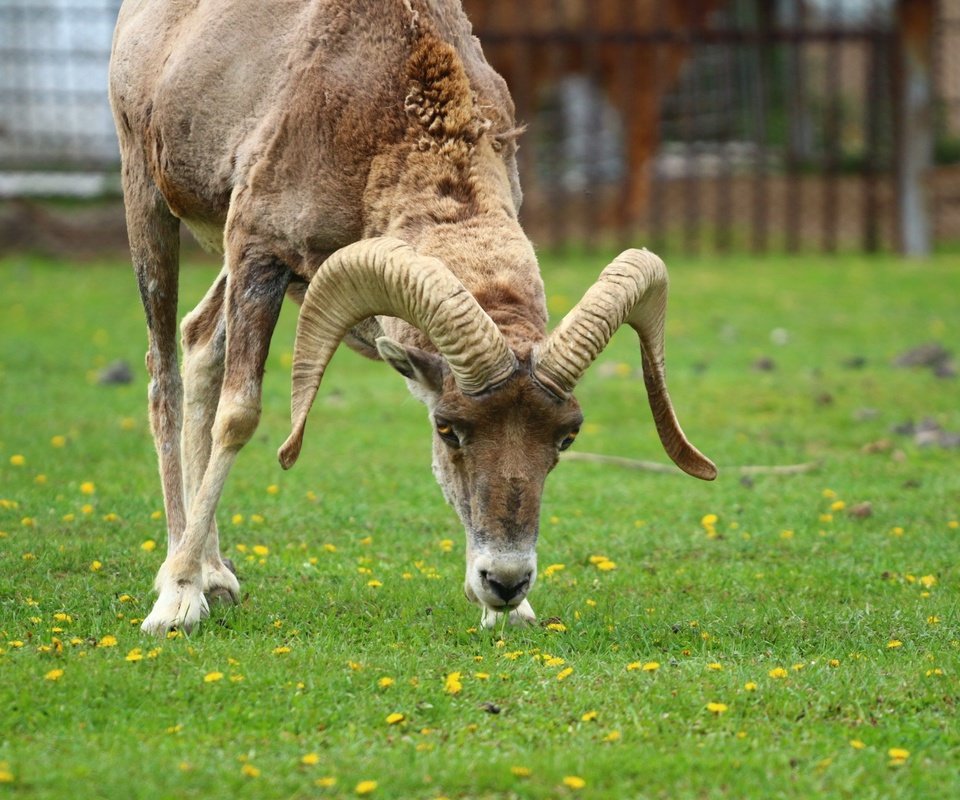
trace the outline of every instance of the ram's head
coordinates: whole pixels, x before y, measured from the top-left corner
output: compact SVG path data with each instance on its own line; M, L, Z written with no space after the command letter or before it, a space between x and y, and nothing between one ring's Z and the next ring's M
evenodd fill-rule
M514 621L534 619L527 597L536 577L536 552L542 491L546 476L576 437L583 418L572 392L580 378L621 324L628 323L639 335L645 383L653 418L665 450L681 469L704 480L716 477L716 467L686 439L676 419L664 380L663 332L668 276L661 260L646 250L628 250L611 263L583 298L548 337L512 350L497 326L458 279L437 259L421 256L400 240L384 238L363 241L338 251L320 266L307 291L299 320L293 366L293 431L279 453L282 466L290 467L299 455L307 415L331 355L353 326L377 315L401 318L423 334L437 352L382 336L375 341L378 354L406 378L413 393L427 404L433 427L433 469L445 496L459 515L467 534L466 596L483 607L483 624L492 626L500 613L509 613Z

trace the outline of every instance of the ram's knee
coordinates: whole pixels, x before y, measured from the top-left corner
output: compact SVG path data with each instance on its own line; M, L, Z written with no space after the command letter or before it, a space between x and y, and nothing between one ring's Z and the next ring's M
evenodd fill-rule
M212 432L214 440L221 446L228 449L240 449L253 435L259 422L261 411L259 405L246 405L240 402L232 401L222 398L216 416Z

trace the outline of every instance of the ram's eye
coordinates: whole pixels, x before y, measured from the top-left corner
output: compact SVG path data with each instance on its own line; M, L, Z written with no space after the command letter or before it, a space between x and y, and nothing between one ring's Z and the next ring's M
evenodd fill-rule
M447 444L453 447L460 447L460 440L452 425L446 422L437 421L436 426L437 433Z
M579 433L579 428L576 428L568 433L561 441L558 448L563 451L569 448L573 444Z

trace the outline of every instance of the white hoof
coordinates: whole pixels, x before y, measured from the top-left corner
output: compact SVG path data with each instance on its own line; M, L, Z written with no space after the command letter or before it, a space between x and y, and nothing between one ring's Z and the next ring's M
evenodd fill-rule
M528 600L524 599L519 606L509 612L508 623L514 626L524 626L532 624L536 621L536 616ZM492 629L503 620L504 613L484 606L482 611L481 626L486 629Z
M203 593L208 605L222 604L233 605L240 603L240 587L238 579L234 573L224 562L217 565L204 565L202 579Z
M141 630L148 634L163 635L169 631L175 629L188 633L194 629L201 619L209 616L209 607L199 584L187 581L166 580L161 588L159 596L151 612L141 625Z

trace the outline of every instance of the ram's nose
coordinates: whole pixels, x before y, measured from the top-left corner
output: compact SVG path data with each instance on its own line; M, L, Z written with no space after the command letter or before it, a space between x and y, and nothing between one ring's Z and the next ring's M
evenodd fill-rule
M536 574L536 556L520 555L511 557L480 558L474 563L472 572L469 576L469 583L478 601L489 608L498 610L515 608L525 599L533 584Z
M512 572L493 572L486 570L481 570L480 577L484 588L501 600L504 605L512 606L517 604L525 597L530 585L531 571L518 575Z

